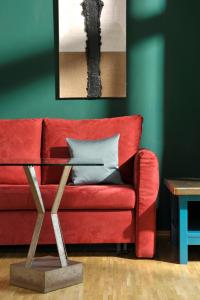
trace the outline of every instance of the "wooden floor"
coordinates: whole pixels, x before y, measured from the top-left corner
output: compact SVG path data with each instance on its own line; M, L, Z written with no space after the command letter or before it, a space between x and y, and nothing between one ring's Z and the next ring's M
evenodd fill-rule
M46 294L41 294L28 290L15 287L9 285L9 264L21 261L26 255L27 250L17 248L17 253L13 248L8 248L0 247L0 300L38 300L42 299L55 300L61 299L68 300L158 300L176 300L174 299L196 300L200 300L200 246L191 247L189 251L189 261L188 265L180 265L177 263L176 252L171 247L169 241L166 237L161 237L157 244L157 256L153 260L141 259L135 259L132 254L125 255L120 257L113 252L92 252L79 254L75 253L70 253L69 257L84 263L84 283L71 287ZM45 254L44 249L40 250L39 256Z

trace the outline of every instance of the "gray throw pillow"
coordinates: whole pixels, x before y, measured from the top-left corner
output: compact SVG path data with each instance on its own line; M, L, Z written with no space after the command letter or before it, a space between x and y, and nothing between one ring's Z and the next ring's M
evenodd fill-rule
M80 140L69 138L65 138L69 146L70 152L71 157L75 158L84 159L100 159L104 162L104 166L73 166L72 171L72 180L74 184L96 184L100 183L119 184L123 184L118 167L118 147L119 139L120 135L118 134L112 137L98 140Z

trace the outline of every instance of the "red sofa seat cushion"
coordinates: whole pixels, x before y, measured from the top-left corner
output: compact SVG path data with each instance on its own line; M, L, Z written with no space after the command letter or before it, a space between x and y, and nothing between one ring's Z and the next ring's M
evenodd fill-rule
M124 182L131 184L133 179L133 157L138 150L141 136L142 126L142 117L139 115L134 115L132 116L100 119L82 120L74 120L52 119L45 119L43 125L43 141L42 156L45 158L69 157L69 148L66 143L66 137L83 140L93 140L107 138L120 133L119 148L119 165L121 174ZM57 184L60 179L62 168L56 167L43 167L42 180L43 184Z
M74 244L115 243L133 243L135 240L135 217L131 210L123 210L119 211L113 210L104 211L100 210L68 210L59 212L59 218L62 229L63 237L66 244ZM0 245L23 245L25 244L30 245L36 219L36 213L30 210L28 211L6 211L0 214ZM44 223L41 230L41 234L39 240L39 244L55 244L55 237L53 231L51 219L48 213L47 213L44 219ZM66 299L68 298L62 297L60 299Z
M42 119L19 119L17 120L0 120L0 158L2 158L9 161L9 159L17 159L24 160L22 159L35 160L40 160L41 144ZM27 184L27 180L24 172L23 167L12 167L0 166L0 184ZM35 167L37 176L39 183L41 180L40 167Z
M92 209L96 210L101 209L115 209L120 210L133 209L135 205L135 192L132 186L126 185L86 185L74 186L68 185L65 189L62 199L60 207L61 210L72 209L83 210ZM28 185L0 185L0 210L30 210L35 209L35 205ZM44 185L40 186L45 207L47 210L51 209L58 187L58 185Z

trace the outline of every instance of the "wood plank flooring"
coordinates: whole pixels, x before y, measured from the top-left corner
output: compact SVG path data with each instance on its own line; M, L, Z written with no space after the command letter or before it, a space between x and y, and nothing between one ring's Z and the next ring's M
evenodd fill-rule
M174 300L178 299L185 300L200 300L200 247L190 247L189 254L189 261L188 265L179 265L177 260L176 251L170 245L169 238L163 237L158 239L157 248L157 254L155 259L136 259L132 253L119 257L113 252L96 252L70 253L70 258L84 263L84 283L46 294L40 294L33 291L15 287L9 285L9 264L22 261L25 257L27 253L27 249L17 248L0 247L0 299L3 300L59 300L149 300ZM45 255L51 253L40 249L38 255Z

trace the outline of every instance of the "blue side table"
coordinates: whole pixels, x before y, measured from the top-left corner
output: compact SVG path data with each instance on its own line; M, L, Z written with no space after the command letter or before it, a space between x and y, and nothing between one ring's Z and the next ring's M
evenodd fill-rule
M179 179L177 180L165 180L165 184L170 192L172 197L171 202L171 233L172 243L176 243L178 238L179 244L179 256L180 264L187 264L188 260L188 245L200 245L200 225L198 230L189 230L188 223L188 201L200 201L200 179Z

